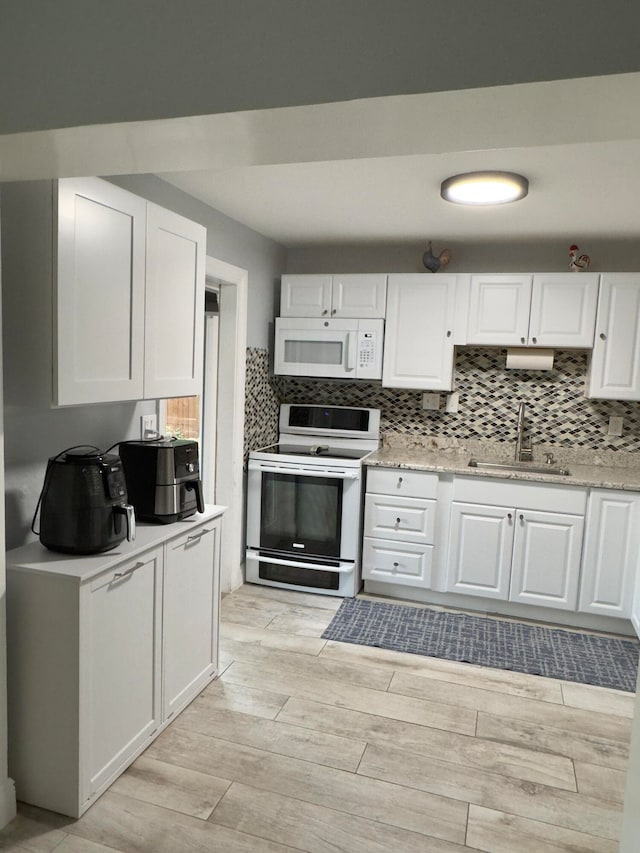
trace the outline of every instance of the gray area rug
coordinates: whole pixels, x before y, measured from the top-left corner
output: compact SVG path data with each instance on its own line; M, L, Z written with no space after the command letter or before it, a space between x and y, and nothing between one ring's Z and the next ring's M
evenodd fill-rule
M322 636L326 639L458 661L628 691L635 692L640 643L634 639L618 638L523 623L503 619L444 612L427 608L399 605L354 598L346 598Z

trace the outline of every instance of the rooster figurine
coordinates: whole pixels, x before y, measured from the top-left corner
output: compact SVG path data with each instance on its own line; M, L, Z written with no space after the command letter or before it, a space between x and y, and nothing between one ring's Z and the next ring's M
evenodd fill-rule
M423 263L426 269L434 273L444 268L451 261L451 250L445 249L437 256L433 254L431 241L430 240L428 249L423 256Z
M569 270L580 272L578 271L588 270L590 263L590 256L586 254L579 254L579 249L577 245L574 244L569 247Z

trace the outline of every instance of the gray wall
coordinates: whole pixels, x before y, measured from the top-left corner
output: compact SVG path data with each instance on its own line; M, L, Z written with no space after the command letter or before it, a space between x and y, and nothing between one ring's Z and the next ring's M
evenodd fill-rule
M248 310L247 343L248 347L267 347L268 324L276 311L280 275L285 270L286 254L284 247L231 219L158 178L150 175L110 177L109 180L128 190L201 223L207 228L207 255L248 270Z
M445 270L452 273L537 271L542 272L568 271L568 248L572 240L568 239L550 242L495 242L435 243L433 249L436 254L446 247L452 250L452 260ZM421 259L428 245L428 238L421 244L408 244L324 246L290 249L287 256L287 273L339 272L426 272ZM640 267L640 244L637 239L608 239L580 244L580 250L591 256L591 271L638 271Z
M408 93L438 91L635 71L640 68L637 40L640 8L627 0L596 2L544 0L526 4L505 0L283 0L67 0L2 0L0 38L0 133L78 125L203 114Z

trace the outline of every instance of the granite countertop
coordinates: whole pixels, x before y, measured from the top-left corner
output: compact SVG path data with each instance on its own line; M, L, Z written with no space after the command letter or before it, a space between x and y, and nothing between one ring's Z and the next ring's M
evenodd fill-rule
M506 443L455 440L438 437L403 438L383 436L382 448L365 459L365 464L374 467L389 467L457 474L466 476L555 483L565 486L578 486L640 491L640 454L618 452L609 450L587 451L548 445L534 445L534 460L530 463L519 463L518 470L475 468L468 465L470 459L496 463L514 462L514 445ZM550 467L568 469L570 475L550 474L527 470L528 466L545 467L545 453L553 453L554 460Z

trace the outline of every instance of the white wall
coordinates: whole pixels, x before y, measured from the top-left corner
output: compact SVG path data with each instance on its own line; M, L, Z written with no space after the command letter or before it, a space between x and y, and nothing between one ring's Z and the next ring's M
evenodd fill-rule
M180 0L62 0L35 3L3 2L0 37L0 133L47 128L338 101L403 93L428 92L624 72L640 69L637 41L640 9L626 0L586 4L577 0L541 0L527 4L504 0L331 0Z

